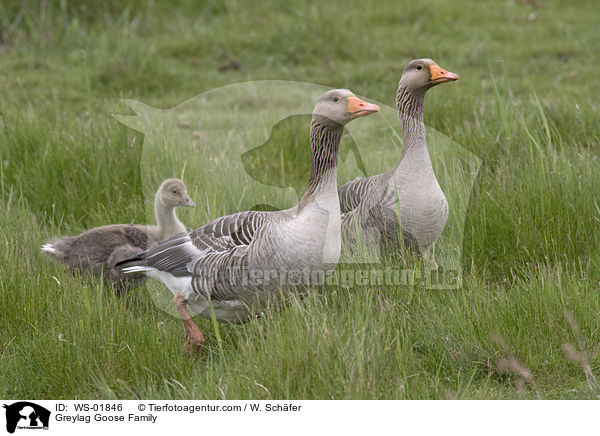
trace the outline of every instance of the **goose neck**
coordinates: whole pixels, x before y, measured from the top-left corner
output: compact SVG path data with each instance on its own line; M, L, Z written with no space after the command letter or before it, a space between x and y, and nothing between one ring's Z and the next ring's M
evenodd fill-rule
M400 85L397 92L396 104L400 121L402 125L403 147L403 152L401 160L406 154L416 149L426 149L426 140L423 110L425 91L416 91Z
M310 178L308 186L303 198L305 199L320 191L334 189L337 193L337 161L339 145L343 130L343 126L329 120L325 121L318 116L314 116L311 122L310 136L312 165Z
M165 205L157 194L155 201L155 213L157 224L157 229L161 239L168 236L169 237L181 232L185 232L186 229L182 222L176 217L175 207Z

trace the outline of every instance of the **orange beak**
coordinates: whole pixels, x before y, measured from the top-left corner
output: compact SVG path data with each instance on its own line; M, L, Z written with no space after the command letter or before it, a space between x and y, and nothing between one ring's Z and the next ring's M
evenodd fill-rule
M437 65L430 66L431 81L433 84L437 84L452 81L459 80L459 75L445 70Z
M351 118L356 118L368 115L375 112L379 111L380 107L378 105L369 103L362 100L355 96L350 96L347 98L348 104L348 112Z

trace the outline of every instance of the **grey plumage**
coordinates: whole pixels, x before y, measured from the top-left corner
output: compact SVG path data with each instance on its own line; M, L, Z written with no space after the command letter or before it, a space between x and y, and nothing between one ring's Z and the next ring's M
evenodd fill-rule
M339 189L342 217L342 225L345 241L352 242L356 236L355 232L358 227L368 239L376 235L385 246L397 246L401 222L402 236L406 247L424 255L437 240L445 226L448 216L448 203L436 179L427 147L423 111L423 104L426 91L437 84L458 79L457 75L443 70L431 59L417 59L409 63L404 70L397 90L396 103L402 127L404 149L398 163L392 168L384 173L348 182Z
M365 177L363 178L358 178L343 185L339 188L338 192L340 199L341 212L344 213L350 212L360 205L361 199L365 198L370 189L372 189L372 185L378 179L375 177Z
M125 276L120 269L114 268L117 262L126 259L175 235L186 231L185 227L177 217L174 209L179 206L195 206L194 202L190 198L183 182L178 179L166 179L161 185L157 192L155 199L155 211L157 222L156 226L125 224L108 225L91 229L79 235L58 238L42 247L42 251L58 261L64 262L71 271L103 275L107 281L120 287L132 287L141 284L144 280L143 276Z

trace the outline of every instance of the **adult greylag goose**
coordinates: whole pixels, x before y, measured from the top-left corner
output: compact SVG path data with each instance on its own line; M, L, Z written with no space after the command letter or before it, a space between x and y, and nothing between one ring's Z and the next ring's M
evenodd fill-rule
M184 233L188 230L177 217L174 209L179 206L192 207L196 205L189 196L185 185L180 179L167 179L161 183L155 197L154 207L157 225L153 226L126 224L117 224L93 228L77 236L60 238L42 246L41 250L50 255L53 259L64 262L71 271L88 272L95 274L102 274L108 282L116 285L129 287L138 285L143 282L145 277L125 276L120 269L115 268L116 263L135 255L141 251L152 247L180 233Z
M396 104L402 126L403 142L403 152L397 164L387 172L349 182L340 187L339 192L342 215L342 225L345 237L352 241L357 224L365 233L372 235L374 229L383 244L396 243L399 230L397 211L399 210L404 242L406 247L421 254L426 254L444 229L448 216L448 203L439 185L433 170L426 142L426 134L423 113L424 96L427 90L441 83L458 80L459 76L443 69L430 59L419 59L409 62L403 71L397 91Z
M344 88L325 92L314 107L310 128L312 169L308 187L298 204L290 209L279 211L245 211L217 218L196 230L172 239L131 259L119 263L127 273L142 272L166 285L174 295L174 300L187 332L186 346L200 348L204 342L204 337L187 312L187 308L204 318L211 318L211 306L218 321L228 323L243 323L266 309L267 305L311 285L320 284L335 267L339 259L341 247L340 209L337 188L337 164L338 148L344 125L353 119L378 111L379 107L361 100Z

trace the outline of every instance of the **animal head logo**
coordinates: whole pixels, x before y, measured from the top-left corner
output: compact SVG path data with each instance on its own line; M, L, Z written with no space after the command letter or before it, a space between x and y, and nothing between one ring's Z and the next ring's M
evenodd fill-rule
M207 91L170 109L158 109L133 100L123 101L136 115L113 115L122 123L144 134L140 166L142 183L150 201L155 186L164 178L178 176L183 178L183 172L191 195L207 206L185 211L184 221L194 229L218 216L246 210L285 210L297 204L303 194L310 172L309 122L315 102L329 88L309 83L285 81L254 81L228 85ZM435 263L444 270L461 271L462 240L466 213L473 183L481 163L477 157L441 133L428 127L427 134L428 146L437 178L450 206L450 216L445 229L435 246ZM402 153L402 132L396 108L377 102L381 111L365 120L347 124L339 147L338 170L338 184L357 178L385 172L394 166ZM380 263L378 253L367 259L342 250L341 264ZM149 208L146 213L149 220L153 220L153 210Z
M10 405L4 405L6 417L6 428L9 433L14 433L17 428L21 429L48 429L51 412L45 408L34 403L22 401L23 402L17 402Z

